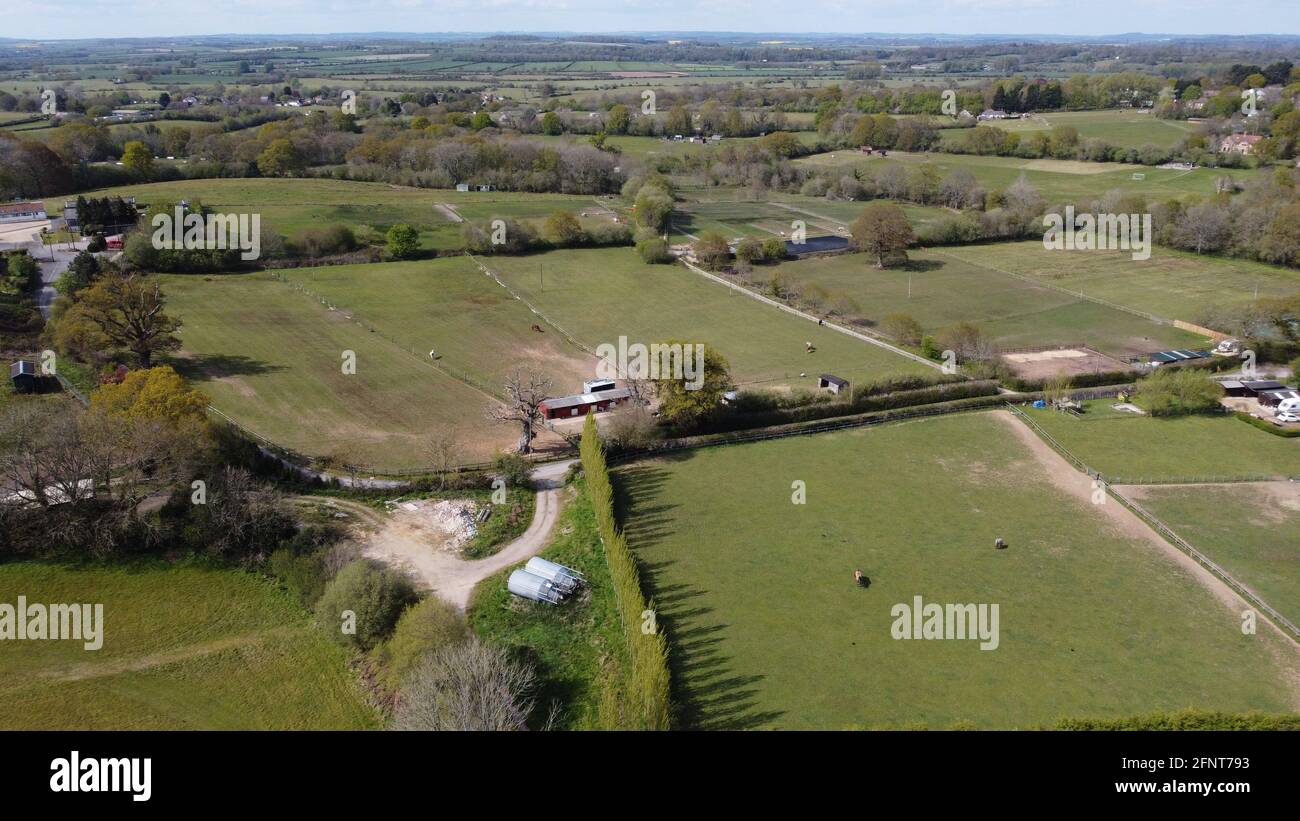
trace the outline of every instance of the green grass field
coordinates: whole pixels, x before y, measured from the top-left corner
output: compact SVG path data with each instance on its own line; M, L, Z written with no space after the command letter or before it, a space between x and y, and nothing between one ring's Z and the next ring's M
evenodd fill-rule
M1159 119L1150 114L1141 114L1131 108L1112 110L1060 112L1036 115L1032 118L996 121L989 124L1007 131L1027 135L1037 131L1049 131L1058 126L1069 126L1077 129L1080 140L1099 139L1121 148L1140 148L1149 144L1172 149L1182 138L1196 130L1197 126L1185 121ZM945 142L962 139L969 129L942 129L941 135Z
M1085 501L1059 491L1006 422L985 413L704 450L619 467L623 520L672 643L676 692L684 726L710 728L948 727L960 721L991 729L1045 725L1062 716L1115 716L1188 706L1229 710L1290 711L1296 703L1294 650L1269 631L1243 637L1237 615L1149 543L1128 538ZM1000 646L984 652L975 641L904 641L891 638L892 608L919 595L930 602L999 604ZM807 481L807 504L791 504L792 481ZM871 578L868 590L853 584L855 568ZM1008 550L994 550L994 538L1006 538Z
M592 349L603 343L617 345L620 336L626 336L630 344L673 340L713 344L729 361L736 382L815 387L817 374L829 371L855 382L906 373L931 372L926 366L791 315L710 282L680 266L643 264L631 248L556 251L524 257L490 257L483 260L526 299ZM806 354L804 342L811 341L817 349L813 355Z
M171 314L184 321L180 334L186 355L177 359L177 367L208 395L216 407L259 435L312 456L344 456L347 462L379 469L420 467L431 463L420 444L432 433L451 428L470 462L485 459L514 440L506 428L485 423L481 410L492 401L489 395L435 368L428 360L426 347L413 354L321 304L318 300L262 273L211 277L172 274L163 280ZM343 374L343 351L356 353L356 373Z
M1216 179L1225 175L1242 182L1257 174L1255 170L1202 168L1185 171L1115 163L1099 163L1064 160L928 153L890 152L888 156L867 158L859 153L842 150L798 159L796 163L845 173L857 168L866 168L875 174L884 164L896 163L908 166L920 163L932 163L941 176L957 169L967 170L988 190L1003 188L1015 182L1022 174L1049 203L1070 201L1085 205L1113 190L1162 198L1177 197L1188 193L1213 194Z
M539 319L466 257L451 257L425 261L301 268L285 272L289 278L332 300L338 306L373 324L406 347L424 353L435 350L441 364L472 375L488 387L499 390L509 373L531 365L552 377L555 391L562 393L579 392L583 380L595 377L595 359L550 329L540 334L531 329Z
M1300 530L1300 490L1295 483L1246 483L1232 485L1123 487L1121 492L1139 503L1230 573L1293 623L1300 623L1300 543L1295 536Z
M1153 418L1110 410L1111 399L1084 402L1085 412L1082 418L1049 410L1026 409L1029 416L1077 457L1114 483L1135 484L1209 478L1279 478L1300 476L1300 440L1277 437L1246 424L1229 415Z
M103 603L104 636L102 649L89 651L76 641L0 641L0 727L7 729L365 729L379 726L378 714L366 704L358 682L346 666L347 654L324 637L288 594L250 572L190 564L138 563L119 566L65 566L23 562L0 565L0 585L5 603L14 604L20 594L30 603Z
M263 226L290 236L303 229L318 228L337 223L355 228L370 226L381 232L398 223L412 224L420 232L422 248L453 251L463 247L462 228L440 205L450 206L465 219L513 218L539 221L556 209L578 211L595 205L593 198L584 196L490 192L460 192L452 190L410 188L378 183L317 179L206 179L135 185L84 192L86 196L135 196L138 203L196 199L217 212L260 213ZM62 209L62 198L46 200L47 208Z
M1195 334L1155 322L1127 312L1009 276L988 266L1002 259L1003 255L985 248L1004 249L1002 245L909 252L910 264L880 270L864 254L850 254L784 262L776 270L803 289L816 285L853 296L859 307L858 317L876 326L887 316L896 312L914 317L928 334L962 320L975 323L1002 348L1084 343L1097 350L1120 357L1165 349L1202 345L1207 340ZM988 263L974 264L963 260L971 254ZM1017 251L1029 244L1013 246Z
M975 265L1008 271L1165 318L1196 322L1207 309L1232 305L1261 297L1285 296L1300 292L1300 271L1244 260L1199 255L1155 246L1149 259L1137 261L1126 251L1084 251L1046 250L1038 240L945 248L946 255Z

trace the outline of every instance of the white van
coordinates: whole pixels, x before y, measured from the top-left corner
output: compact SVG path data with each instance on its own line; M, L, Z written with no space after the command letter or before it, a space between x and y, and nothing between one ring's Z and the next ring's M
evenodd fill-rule
M1286 422L1300 422L1300 397L1293 397L1282 400L1274 411L1277 421Z

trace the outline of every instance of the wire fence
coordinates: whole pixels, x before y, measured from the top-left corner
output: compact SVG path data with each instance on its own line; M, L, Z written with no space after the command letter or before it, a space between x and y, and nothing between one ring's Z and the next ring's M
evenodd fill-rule
M268 271L271 277L316 300L329 309L341 313L348 319L369 332L374 334L417 361L429 367L488 395L489 398L500 400L504 397L499 390L466 372L435 359L431 354L436 353L436 349L426 353L418 352L413 344L398 339L361 317L353 309L343 308L329 298L288 277L279 271Z
M1077 291L1053 284L1034 277L1014 272L981 262L974 262L935 248L934 252L961 262L1001 273L1021 281L1079 299L1088 301L1143 318L1161 325L1173 325L1175 321L1097 297L1087 295L1082 291Z
M1073 454L1019 408L1009 404L1008 408L1038 436L1077 469L1100 481L1108 494L1159 534L1167 541L1193 559L1254 607L1263 612L1276 624L1296 639L1300 639L1300 628L1260 598L1223 568L1178 534L1161 520L1136 502L1129 499L1115 489L1114 485L1139 484L1131 480L1106 479ZM1259 481L1245 478L1236 478L1223 481ZM1196 482L1179 482L1189 484Z

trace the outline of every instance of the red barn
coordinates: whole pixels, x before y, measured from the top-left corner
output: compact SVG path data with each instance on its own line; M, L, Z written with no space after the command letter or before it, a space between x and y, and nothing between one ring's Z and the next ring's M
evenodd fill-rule
M604 391L597 393L588 393L548 399L539 404L545 419L561 419L585 416L589 411L602 412L613 406L625 403L631 396L630 390L624 388Z

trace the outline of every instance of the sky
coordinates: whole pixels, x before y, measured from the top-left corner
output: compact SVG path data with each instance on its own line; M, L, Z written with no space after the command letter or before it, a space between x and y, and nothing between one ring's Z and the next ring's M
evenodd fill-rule
M281 34L351 32L595 32L668 31L1011 34L1101 35L1128 32L1184 34L1300 34L1300 4L1295 0L1241 0L1227 4L1210 0L954 0L724 0L201 0L5 0L0 20L0 36L36 39L224 34Z

